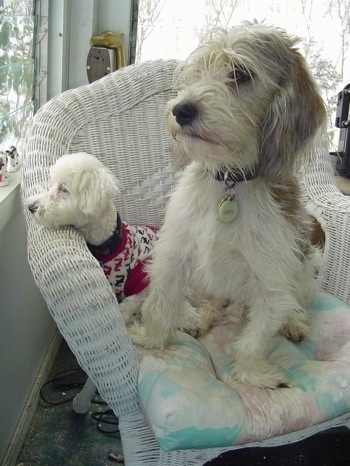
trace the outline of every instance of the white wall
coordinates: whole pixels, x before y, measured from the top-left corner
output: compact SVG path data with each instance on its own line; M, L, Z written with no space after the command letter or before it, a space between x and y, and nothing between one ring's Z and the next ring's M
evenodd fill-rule
M14 432L16 441L17 435L21 436L25 433L15 430L21 420L25 425L31 414L28 410L27 401L52 343L56 327L35 284L27 262L26 237L24 222L20 206L19 185L11 189L11 185L0 190L6 189L10 192L0 203L0 345L0 384L1 388L0 405L1 418L0 427L0 463L5 453ZM15 449L19 447L18 443L10 446ZM12 179L13 187L16 182ZM6 461L5 465L11 464Z

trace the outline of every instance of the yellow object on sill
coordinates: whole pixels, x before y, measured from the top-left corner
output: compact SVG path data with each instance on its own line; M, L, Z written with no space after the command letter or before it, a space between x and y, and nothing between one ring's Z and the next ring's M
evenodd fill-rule
M123 44L122 39L123 34L115 33L113 31L105 30L101 35L93 36L90 40L90 47L100 46L112 49L114 49L116 56L116 70L125 66L125 57Z

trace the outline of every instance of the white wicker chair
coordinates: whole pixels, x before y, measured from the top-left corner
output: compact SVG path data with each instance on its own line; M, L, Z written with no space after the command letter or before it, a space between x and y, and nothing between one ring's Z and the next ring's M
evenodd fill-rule
M167 194L173 183L175 175L172 165L172 143L166 131L163 113L164 104L174 95L173 80L174 61L156 61L127 67L92 84L68 91L53 99L38 111L30 125L26 138L22 174L22 199L38 192L48 181L49 167L57 158L66 153L85 151L97 156L117 175L123 191L118 200L118 207L122 217L131 223L160 224L167 199ZM119 418L126 466L160 465L167 466L202 465L224 451L242 447L166 452L161 450L143 416L138 396L138 361L119 311L116 299L99 265L89 252L81 235L71 227L54 231L39 227L24 208L28 233L28 258L36 281L63 336L102 396ZM326 148L317 152L317 160L311 172L306 173L302 180L306 202L321 220L326 233L326 264L321 271L322 288L350 304L349 273L350 255L346 246L350 231L350 202L336 189ZM293 442L329 427L347 424L350 413L345 413L333 420L298 432L249 445L272 446Z

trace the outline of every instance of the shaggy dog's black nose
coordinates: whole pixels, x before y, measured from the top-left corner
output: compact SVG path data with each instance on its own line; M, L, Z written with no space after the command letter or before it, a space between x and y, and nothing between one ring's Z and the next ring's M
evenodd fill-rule
M188 102L177 103L172 109L172 112L177 122L180 126L184 126L189 124L193 122L198 113L196 106Z
M33 203L28 205L28 208L30 212L34 214L38 209L38 203L36 202Z

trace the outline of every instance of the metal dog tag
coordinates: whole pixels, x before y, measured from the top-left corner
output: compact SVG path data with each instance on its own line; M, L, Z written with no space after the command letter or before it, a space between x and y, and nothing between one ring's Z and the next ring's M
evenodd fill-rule
M234 199L234 197L230 195L226 195L226 196L222 198L219 204L218 214L221 221L225 223L228 223L234 220L236 216L238 211L238 207L237 203Z

